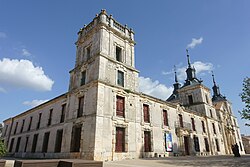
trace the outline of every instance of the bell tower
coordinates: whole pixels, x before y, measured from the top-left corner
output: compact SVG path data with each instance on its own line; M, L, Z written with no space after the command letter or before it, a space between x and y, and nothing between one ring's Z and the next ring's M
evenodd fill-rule
M138 91L138 72L135 68L134 47L135 43L134 38L134 34L133 30L126 25L122 25L114 19L112 15L108 15L105 10L101 10L100 14L97 14L93 21L81 28L78 34L78 39L76 43L76 57L75 68L70 71L70 80L69 91L74 90L82 86L90 83L94 81L98 81L116 86L133 91Z

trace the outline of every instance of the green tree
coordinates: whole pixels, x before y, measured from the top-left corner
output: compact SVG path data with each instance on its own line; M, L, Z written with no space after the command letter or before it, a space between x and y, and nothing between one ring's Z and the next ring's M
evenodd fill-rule
M241 98L243 103L245 103L245 106L242 111L239 111L240 114L242 119L250 120L250 78L248 77L247 77L243 80L243 84L242 93L240 95ZM244 124L247 126L250 126L250 124L248 123Z
M0 140L0 157L6 154L7 150L3 142Z

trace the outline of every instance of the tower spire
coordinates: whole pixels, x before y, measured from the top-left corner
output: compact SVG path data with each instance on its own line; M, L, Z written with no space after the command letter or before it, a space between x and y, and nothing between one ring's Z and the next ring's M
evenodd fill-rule
M176 70L176 66L174 64L174 68L175 78L175 82L178 83L177 75Z
M190 58L188 51L188 49L186 49L188 62L188 67L192 68L191 67Z
M212 70L212 75L214 86L216 86L216 84L213 71Z

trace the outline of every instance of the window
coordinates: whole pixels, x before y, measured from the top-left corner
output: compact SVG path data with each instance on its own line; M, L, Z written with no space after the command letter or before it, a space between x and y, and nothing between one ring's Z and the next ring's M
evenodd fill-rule
M151 152L151 135L149 131L144 131L144 152Z
M38 138L38 134L35 134L33 138L33 140L31 152L34 153L36 150L37 142Z
M63 135L63 130L61 129L59 130L57 130L56 139L55 146L55 150L53 151L57 152L61 152L62 139Z
M86 84L86 71L83 71L81 74L81 85L80 83L81 86Z
M43 141L42 152L45 153L47 152L49 139L50 133L51 132L46 132L44 135Z
M199 139L197 136L194 136L193 140L194 138L194 147L196 152L200 152Z
M115 151L118 152L125 152L125 128L123 128L117 127L116 130L116 140Z
M218 153L220 150L218 139L215 139L216 146Z
M116 96L116 115L118 116L125 117L125 98L120 96Z
M18 124L18 123L17 121L15 127L14 131L14 135L15 135L17 130Z
M118 85L124 87L124 73L123 72L118 70L118 74L117 83Z
M37 129L41 128L40 127L41 119L42 113L39 113L39 116L37 125Z
M164 126L169 126L168 121L168 115L167 110L163 110L163 122Z
M193 104L193 99L192 95L188 95L189 104Z
M209 104L209 99L207 94L205 96L207 104L208 102Z
M25 119L23 119L21 128L20 133L24 132L23 131L24 126L25 122Z
M81 130L82 126L74 126L72 130L72 134L71 145L71 152L79 152L80 150L81 133Z
M179 124L182 129L184 127L183 122L183 118L181 114L178 114L179 120Z
M91 52L91 47L90 46L86 48L87 61L89 58L90 60Z
M6 125L5 131L3 136L6 136L8 129L8 125Z
M212 125L214 134L216 134L215 124L213 122Z
M210 115L212 119L213 117L212 110L210 108Z
M29 125L27 131L30 131L32 123L32 121L33 117L31 115Z
M83 114L84 101L84 97L80 97L79 99L78 110L77 114L77 118L81 117Z
M122 62L122 49L120 47L116 46L116 59L117 61Z
M149 123L150 123L150 118L149 109L149 105L143 104L143 110L144 118L144 122Z
M49 113L49 117L48 121L47 126L50 126L52 121L52 119L53 109L50 109Z
M191 118L192 130L195 131L196 131L195 123L194 118Z
M19 150L20 143L21 141L21 137L18 137L15 151L16 152L20 151Z
M204 121L201 121L202 125L203 134L204 133L206 133L205 125Z
M9 152L12 152L13 147L14 143L14 140L16 139L12 138L11 141L9 149Z
M209 146L208 139L206 138L204 138L205 145L206 151L207 152L211 151L209 150Z
M66 104L63 104L62 107L61 114L60 123L64 122L65 118L65 114Z
M26 138L24 151L25 153L27 151L28 141L29 141L29 137L27 136Z

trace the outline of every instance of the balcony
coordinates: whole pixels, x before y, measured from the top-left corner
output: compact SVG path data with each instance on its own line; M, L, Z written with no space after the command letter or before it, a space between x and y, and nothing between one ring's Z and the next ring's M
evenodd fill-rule
M191 133L192 132L192 128L191 123L185 122L184 121L181 125L181 123L177 121L175 123L175 128L177 136L187 135Z

